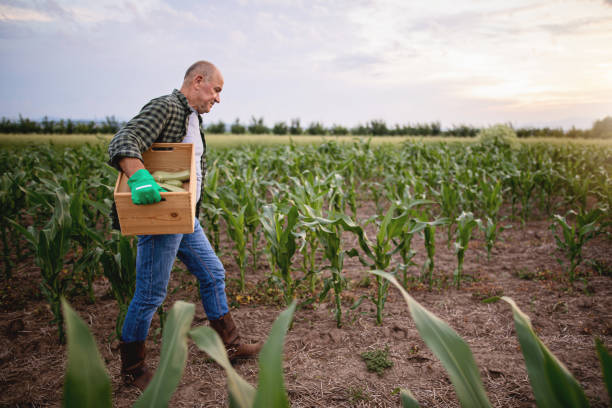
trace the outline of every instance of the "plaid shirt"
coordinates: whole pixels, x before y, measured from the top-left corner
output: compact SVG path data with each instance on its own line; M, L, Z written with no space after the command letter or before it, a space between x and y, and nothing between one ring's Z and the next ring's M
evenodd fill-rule
M156 98L145 105L140 112L115 134L109 145L108 151L110 157L109 164L121 171L118 163L121 158L128 157L137 158L142 161L142 154L150 148L154 142L169 143L180 143L185 138L188 121L191 109L185 96L179 91L175 89L172 94ZM199 114L200 130L204 148L204 153L201 159L202 174L204 178L206 170L206 145L201 116Z
M119 161L124 157L139 158L142 162L142 154L150 148L154 142L169 143L181 143L185 137L191 108L186 98L180 91L175 89L171 94L156 98L147 103L140 112L116 133L110 143L108 150L110 159L109 164L120 171ZM206 145L201 116L197 114L199 122L204 151L201 160L202 175L204 179L206 171ZM196 214L199 214L199 201L196 207Z

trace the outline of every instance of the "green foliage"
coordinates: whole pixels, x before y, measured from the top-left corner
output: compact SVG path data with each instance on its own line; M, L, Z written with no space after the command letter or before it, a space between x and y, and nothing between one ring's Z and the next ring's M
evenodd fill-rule
M163 332L161 355L158 367L151 381L146 389L134 406L135 408L154 407L162 408L167 407L170 399L175 390L178 385L184 369L188 350L187 347L187 337L195 311L195 307L193 304L177 301L169 312L165 324L165 329Z
M498 124L481 130L477 135L479 143L484 146L488 146L498 148L513 148L518 147L518 142L516 133L510 126Z
M291 119L291 123L289 127L289 134L294 135L298 135L303 134L303 130L300 125L300 121L299 118Z
M454 274L454 278L457 289L459 289L462 276L464 257L474 229L480 224L480 219L474 219L472 212L462 212L460 216L457 219L457 226L455 248L455 252L457 256L458 263Z
M242 134L246 133L246 127L240 123L239 119L237 118L234 123L230 126L230 133L235 134Z
M96 248L96 255L102 265L102 269L104 274L111 284L111 290L118 305L119 311L116 322L116 335L119 340L121 337L121 331L130 301L134 293L136 281L136 265L137 239L121 235L118 231L113 231L109 240L105 242L104 247L100 247Z
M279 268L280 281L285 297L285 303L290 304L294 297L295 284L291 275L292 259L297 249L296 242L296 232L295 228L298 222L298 214L297 207L293 206L280 209L272 204L263 207L263 214L260 220L268 246L272 260L275 266Z
M524 357L533 391L538 406L565 407L588 407L589 405L582 389L578 383L565 367L548 349L537 336L533 330L529 317L522 312L511 298L503 297L502 299L509 303L513 310L516 331Z
M479 372L470 349L463 339L449 326L422 306L406 292L392 275L381 271L372 271L373 274L381 276L388 280L399 289L405 300L420 335L427 345L441 362L447 371L451 381L454 385L457 396L463 407L490 407L480 376Z
M602 341L598 338L596 338L595 341L597 353L602 367L602 372L604 381L608 394L610 401L612 401L612 357Z
M583 262L582 250L586 242L605 232L606 227L610 225L610 221L604 221L606 213L597 207L589 211L571 211L564 217L557 214L553 217L553 223L551 226L557 245L558 250L564 253L569 263L567 267L567 271L570 282L574 282L576 268ZM567 216L572 216L576 219L573 224L567 221ZM557 233L559 227L562 233ZM559 260L560 264L563 261Z
M215 134L224 134L226 131L226 124L222 121L220 120L216 123L212 123L206 126L206 130L208 133Z
M367 370L372 372L376 372L379 376L383 375L385 369L391 368L393 366L393 362L388 358L389 351L389 347L387 346L383 349L377 349L370 351L364 352L360 354L366 365Z
M84 322L70 307L66 301L62 299L62 306L66 321L68 341L68 362L64 388L63 406L67 408L96 407L112 407L110 381L92 335ZM148 387L136 402L134 407L166 407L180 380L184 369L187 353L187 334L193 318L195 308L193 304L178 301L168 314L167 328L164 332L160 362L152 380Z
M336 136L346 135L350 132L349 131L346 127L340 125L334 124L329 130L330 134Z
M312 122L308 127L305 132L310 135L325 135L327 132L326 128L324 127L322 123L318 122Z
M253 117L251 119L251 123L248 127L248 132L252 134L265 134L270 133L270 132L269 128L265 126L264 122L263 117L259 118L260 119Z
M419 408L420 406L417 401L409 390L401 390L400 393L400 400L403 408Z
M31 226L26 229L18 224L14 223L15 228L19 230L32 247L36 264L40 267L42 276L41 291L49 303L58 329L59 341L63 343L65 341L63 319L61 311L61 298L66 293L71 277L64 272L64 259L71 247L72 221L70 214L70 198L62 189L55 192L55 210L53 216L43 229L38 230Z
M282 354L284 338L289 327L296 307L295 301L290 306L280 314L272 326L270 334L259 355L259 367L258 388L254 388L237 373L229 362L223 343L215 331L208 327L200 327L191 331L190 335L198 347L204 351L226 371L230 403L230 407L243 408L290 407L284 384L282 361Z
M594 138L612 138L612 116L607 116L600 120L595 121L592 127L591 131L590 136Z
M94 339L87 326L66 301L62 298L62 306L64 318L66 322L68 361L64 382L63 406L67 408L76 407L101 407L111 407L111 385L101 357L99 353Z
M285 135L288 133L289 129L286 123L287 122L276 122L272 129L272 133L278 135Z

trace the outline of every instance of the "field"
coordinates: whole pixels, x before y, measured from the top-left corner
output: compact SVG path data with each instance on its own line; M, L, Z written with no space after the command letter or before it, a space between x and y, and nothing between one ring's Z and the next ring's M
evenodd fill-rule
M599 338L609 350L612 345L612 241L610 235L612 143L521 143L499 131L481 139L467 141L410 139L377 140L322 138L283 140L269 136L262 144L237 136L210 137L205 202L199 219L226 267L229 302L243 337L254 340L266 338L276 318L294 298L301 302L284 342L283 378L292 407L381 407L400 406L399 389L409 389L422 406L460 406L452 379L419 330L399 291L368 271L376 269L392 273L416 301L454 328L471 349L489 402L496 407L529 407L537 405L509 304L500 297L509 297L530 317L534 332L573 375L593 407L610 406L594 341ZM67 358L59 299L64 296L90 328L111 379L113 406L130 407L140 395L120 383L117 323L133 289L133 241L111 232L108 217L116 171L105 165L107 138L90 145L80 145L78 137L51 147L39 141L14 135L0 137L1 195L3 214L0 362L0 406L60 406ZM226 372L190 341L186 366L170 407L227 407ZM177 299L197 304L193 326L207 326L194 278L177 261L164 308L154 320L148 340L150 365L156 367L160 359L162 320ZM392 365L378 373L368 371L361 353L385 350ZM259 369L255 361L235 366L238 374L256 386ZM24 142L11 147L11 137Z

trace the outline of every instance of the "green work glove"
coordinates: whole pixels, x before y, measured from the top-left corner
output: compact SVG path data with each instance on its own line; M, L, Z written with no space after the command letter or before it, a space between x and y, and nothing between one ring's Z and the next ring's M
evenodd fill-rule
M136 172L128 179L127 183L131 190L131 195L133 203L138 205L141 204L152 204L161 201L161 196L159 192L163 190L157 183L147 169L141 169Z

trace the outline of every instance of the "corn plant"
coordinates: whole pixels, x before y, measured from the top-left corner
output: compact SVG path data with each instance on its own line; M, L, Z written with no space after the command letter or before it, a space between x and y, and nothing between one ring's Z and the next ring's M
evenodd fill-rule
M268 250L270 254L271 264L279 269L278 275L273 274L272 276L281 287L284 293L285 302L288 304L293 300L296 283L291 275L292 265L292 259L297 249L296 240L298 233L296 226L298 223L298 212L297 207L293 206L280 208L273 204L263 206L263 213L260 219L266 240L268 244Z
M241 293L245 288L245 275L247 259L247 233L245 223L245 216L246 206L243 206L238 212L234 212L227 207L223 201L220 202L224 212L222 214L226 222L228 234L234 243L235 249L233 253L236 262L238 266L240 275L239 281Z
M326 297L330 290L333 290L335 307L335 315L337 327L342 327L342 315L341 294L346 286L346 280L342 273L345 255L348 251L343 250L341 241L342 231L349 231L357 235L361 245L364 250L369 250L368 245L364 243L365 237L364 230L346 215L333 215L329 218L303 216L301 226L305 228L313 228L324 252L325 259L329 261L329 265L322 268L322 270L329 270L330 276L324 279L324 287L320 295L320 302Z
M422 234L427 255L427 259L423 265L421 279L423 281L428 280L429 289L431 290L433 285L433 273L435 265L434 261L436 245L435 242L435 232L437 226L446 224L450 221L446 218L441 218L436 220L428 222L427 221L417 220L416 224L410 233L413 233L421 231Z
M487 261L490 261L491 257L491 253L494 246L497 241L500 234L506 229L510 228L512 226L500 226L497 221L495 221L486 215L485 222L478 223L479 228L480 228L484 235L485 240L485 244L487 252Z
M372 273L388 279L400 291L406 302L420 336L446 369L462 407L491 407L482 383L478 369L469 346L450 326L422 306L407 293L392 275L381 271L372 271ZM523 354L534 396L538 407L589 407L588 402L580 385L567 369L549 350L536 335L527 316L518 307L512 299L503 297L512 307L516 331ZM608 393L612 395L611 381L612 359L607 350L600 345L596 345L603 371ZM407 390L402 390L400 398L403 407L419 407L418 400Z
M136 268L137 238L124 236L115 230L111 235L110 239L105 242L104 246L96 249L97 257L102 265L104 275L109 281L111 285L111 291L118 305L119 312L116 321L115 330L117 338L120 339L123 324L128 309L129 303L133 296L136 282Z
M387 212L379 226L375 241L371 242L365 235L360 241L361 247L365 255L369 260L359 254L356 249L349 251L349 256L358 256L361 263L367 266L372 270L386 270L389 266L392 255L398 251L397 247L392 240L401 237L404 233L404 227L410 218L409 212L404 212L396 216L396 206L392 205ZM372 301L376 306L376 320L378 325L382 324L384 306L387 298L389 282L378 275L376 277L376 291L375 295L365 296L360 299L366 298ZM355 307L362 303L358 302Z
M66 321L68 344L68 363L64 383L63 406L67 408L95 407L106 408L112 407L110 381L99 353L96 347L96 343L87 326L66 301L62 299L63 314ZM195 311L195 305L178 301L169 312L163 337L161 355L157 370L148 386L133 406L139 408L149 407L160 408L167 407L170 399L178 385L184 369L187 355L187 336Z
M207 169L207 173L204 181L202 211L200 217L204 218L206 226L211 229L212 229L211 240L213 247L218 254L219 250L220 236L219 223L219 219L223 211L219 204L220 198L218 194L219 170L217 166L217 161L214 161L212 166Z
M42 276L41 291L49 303L58 329L59 340L63 343L65 339L62 313L60 300L67 290L71 279L64 271L64 260L71 247L72 221L70 214L70 204L68 195L61 189L55 192L55 210L52 217L43 229L39 230L30 225L27 229L13 222L14 227L18 230L31 245L36 264L40 267Z
M326 195L328 191L327 184L327 180L317 176L311 171L306 171L305 173L296 177L291 177L293 184L292 188L288 190L289 199L295 204L301 214L306 214L310 217L323 217L323 208ZM315 229L307 227L303 229L303 242L300 246L300 251L303 256L302 270L304 274L304 279L308 281L311 294L314 294L317 281L317 276L315 264L315 255L319 245L317 238Z
M264 408L271 407L278 408L289 407L289 402L284 384L282 360L282 354L284 338L291 323L296 304L292 302L290 306L280 314L272 326L270 334L259 355L259 368L258 385L256 389L241 377L234 369L228 359L225 348L217 333L209 327L199 327L192 330L188 333L199 348L204 351L226 371L230 407L241 408Z
M482 222L478 219L474 219L472 212L463 212L457 219L456 241L454 244L458 263L454 273L454 279L457 289L459 289L462 276L464 257L472 235L473 230Z
M404 200L399 202L397 207L411 215L404 225L402 233L398 239L393 241L396 246L396 250L402 261L397 268L402 271L402 283L407 289L408 283L407 271L410 266L417 266L412 260L417 253L412 248L412 241L414 234L425 228L425 224L421 223L418 219L426 217L424 210L416 210L416 206L432 204L433 202L425 200Z
M407 293L392 275L381 271L372 271L371 273L386 279L399 289L406 302L417 329L426 344L441 362L447 371L450 379L454 386L458 398L463 407L490 407L475 360L467 343L449 326L422 306Z
M582 250L586 242L594 238L599 234L606 233L606 229L611 223L605 220L606 213L597 207L593 209L584 211L580 209L578 213L571 210L564 216L556 214L553 218L553 222L550 227L554 235L558 250L565 254L568 264L566 269L570 282L574 282L576 269L583 262ZM566 220L568 216L576 217L573 225ZM561 229L561 233L556 232L559 227ZM558 259L559 264L563 264L562 260Z
M9 173L4 173L0 178L0 206L4 214L0 219L0 230L2 235L2 239L4 271L4 278L8 279L11 277L14 264L11 257L14 252L16 261L21 260L22 256L20 242L15 230L11 228L10 220L20 225L21 221L20 210L25 207L26 196L21 187L25 184L27 179L25 171L20 170ZM14 251L11 250L14 245Z
M493 220L497 220L499 212L503 203L503 198L502 183L499 179L492 181L485 179L481 179L479 186L480 195L479 200L482 204L482 209L485 216L490 218Z
M460 202L461 200L459 190L457 184L453 185L443 181L440 188L440 191L435 193L439 202L442 215L450 220L455 220L457 216L457 212L460 206ZM450 249L451 240L454 222L449 222L447 233L447 244Z
M257 174L257 170L249 166L241 169L240 173L234 177L231 177L228 171L226 178L233 193L231 196L234 202L235 207L244 209L243 229L246 235L245 240L249 238L251 244L248 248L251 258L253 271L257 269L257 264L258 252L257 247L260 235L259 230L259 216L261 208L259 193L260 188Z

